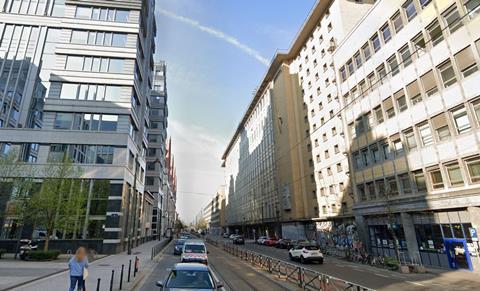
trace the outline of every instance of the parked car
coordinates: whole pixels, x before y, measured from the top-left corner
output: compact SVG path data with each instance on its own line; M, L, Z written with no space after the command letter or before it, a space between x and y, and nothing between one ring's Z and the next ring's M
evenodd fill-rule
M232 234L229 236L230 237L228 238L233 240L236 235L237 234Z
M318 246L309 244L300 244L295 246L289 250L289 256L291 260L299 260L302 264L315 261L323 265L324 257L320 250Z
M278 240L276 237L270 237L264 241L263 244L267 246L275 246Z
M186 239L177 239L174 243L174 255L181 255L182 253L183 247L185 243Z
M268 238L265 236L261 236L257 239L256 243L261 245L265 243L263 242Z
M165 282L159 281L156 282L156 286L161 288L159 290L188 290L192 289L209 290L217 290L222 288L223 284L215 279L216 278L209 268L210 267L197 263L177 263L170 272Z
M278 240L275 246L277 248L286 249L290 249L291 245L292 246L291 242L293 242L289 239L281 239L279 240Z
M208 252L206 246L204 242L200 240L187 240L184 245L183 248L181 258L181 262L195 262L202 263L206 265L208 264L208 255L207 257Z
M229 238L230 235L228 233L224 233L223 236L223 238Z
M245 241L243 236L240 235L236 236L233 240L233 244L245 244Z

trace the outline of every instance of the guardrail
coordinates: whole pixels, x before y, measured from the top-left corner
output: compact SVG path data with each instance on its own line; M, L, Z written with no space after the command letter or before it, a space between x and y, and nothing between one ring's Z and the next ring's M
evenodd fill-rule
M247 262L251 265L273 274L279 278L292 282L305 290L318 290L322 291L339 290L352 290L361 291L359 290L369 291L374 289L365 287L355 283L344 280L284 261L236 246L232 244L221 242L207 238L206 241L215 246L220 247L225 251Z

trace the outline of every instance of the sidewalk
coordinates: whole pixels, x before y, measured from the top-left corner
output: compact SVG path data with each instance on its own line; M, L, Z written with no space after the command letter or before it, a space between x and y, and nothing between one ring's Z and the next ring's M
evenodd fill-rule
M123 282L122 290L129 290L133 288L133 285L138 283L148 270L152 267L153 263L151 259L151 251L154 246L163 242L165 243L168 239L163 239L160 241L151 241L143 244L132 250L132 254L127 256L126 252L109 256L92 262L89 267L89 276L86 283L87 290L96 290L97 280L100 279L100 290L109 290L112 273L114 270L113 290L119 290L122 264L124 265ZM22 273L25 268L29 268L37 269L38 273L48 268L51 263L51 269L56 270L45 275L38 275L36 276L42 278L10 290L26 291L49 290L68 290L69 284L69 277L66 260L62 262L27 262L31 266L14 266L10 267L15 271L8 274L10 278L14 275L17 276L15 281L19 281L18 277L26 279L22 282L29 282L31 278L22 277ZM139 271L134 279L134 265L135 257L138 257L140 264ZM127 282L129 259L132 263L130 283ZM5 289L0 286L0 291ZM63 272L61 267L66 270Z

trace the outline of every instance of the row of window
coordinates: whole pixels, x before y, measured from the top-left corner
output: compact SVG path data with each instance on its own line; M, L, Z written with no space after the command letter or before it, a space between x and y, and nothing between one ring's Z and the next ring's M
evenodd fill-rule
M65 67L66 70L77 71L95 72L116 73L124 73L124 59L100 57L76 56L67 56Z
M474 122L480 127L480 98L465 106L456 107L452 111L441 113L426 121L404 130L400 133L395 134L384 140L371 144L367 147L358 151L352 153L353 165L355 169L360 169L392 159L403 154L405 150L412 151L420 147L430 146L435 142L441 142L449 139L453 134L461 134L470 131Z
M88 84L66 83L62 83L61 87L60 96L61 99L85 100L108 101L116 101L120 100L121 93L122 87L120 86L108 85Z
M467 183L475 184L480 182L480 156L474 156L476 157L466 158L459 161L454 161L430 168L426 169L427 177L422 169L407 173L401 174L394 176L379 179L360 184L357 184L358 200L363 201L390 198L401 194L409 194L414 192L419 193L423 193L432 190L440 190L447 187L451 188L463 186Z
M75 16L75 18L95 20L115 22L128 22L129 18L129 10L125 10L112 8L86 7L87 6L77 6Z
M98 31L77 30L73 30L70 39L70 43L80 44L97 45L101 46L124 47L126 46L127 38L127 34L123 33L102 32Z
M429 97L438 91L437 83L435 79L435 71L431 70L420 77L419 81L415 80L406 86L405 91L403 88L396 92L390 97L382 101L382 103L374 108L372 112L368 112L353 122L349 124L350 132L353 138L363 133L374 125L383 123L387 119L392 118L423 100L422 95ZM460 72L462 77L468 76L478 70L477 66L474 60L469 46L455 55L458 66L454 67L452 61L449 59L440 64L437 68L437 70L444 87L452 86L459 79L455 71L457 67ZM473 66L471 61L466 62L466 58L460 57L466 54L472 56L472 58L467 58L473 61ZM421 84L425 93L422 93L419 84ZM469 64L467 69L464 68Z
M48 159L50 162L61 161L66 158L70 159L73 163L88 164L113 164L114 146L96 145L79 145L57 144L51 144Z
M118 116L116 115L99 114L81 113L75 113L57 112L55 118L54 125L54 129L80 130L87 131L117 131Z
M390 41L392 37L392 32L397 33L403 28L405 24L413 19L417 14L418 7L424 8L431 1L421 0L418 4L413 0L408 0L402 7L401 11L397 11L380 29L380 31L375 33L350 60L347 61L345 65L340 68L339 74L343 82L372 57L373 53L378 52L383 44L384 45ZM451 34L458 29L462 24L462 14L466 14L473 18L480 10L480 2L477 0L463 0L465 11L457 8L456 4L452 5L442 13L443 22L436 19L429 24L426 28L427 39L431 46L434 46L444 39L442 32L447 27ZM422 32L412 39L412 43L413 53L424 50L426 45L425 39ZM405 67L411 63L411 55L408 43L399 50L399 58ZM387 60L393 75L398 73L398 61L395 54Z

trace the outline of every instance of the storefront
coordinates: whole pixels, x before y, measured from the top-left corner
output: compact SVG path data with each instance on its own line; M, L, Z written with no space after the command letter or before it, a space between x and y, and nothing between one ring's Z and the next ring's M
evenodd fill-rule
M398 249L399 249L402 261L409 260L407 253L407 245L402 224L398 215L394 215L389 218L385 216L379 217L373 217L367 218L370 248L373 255L380 256L396 257L395 250L395 244L397 244Z

